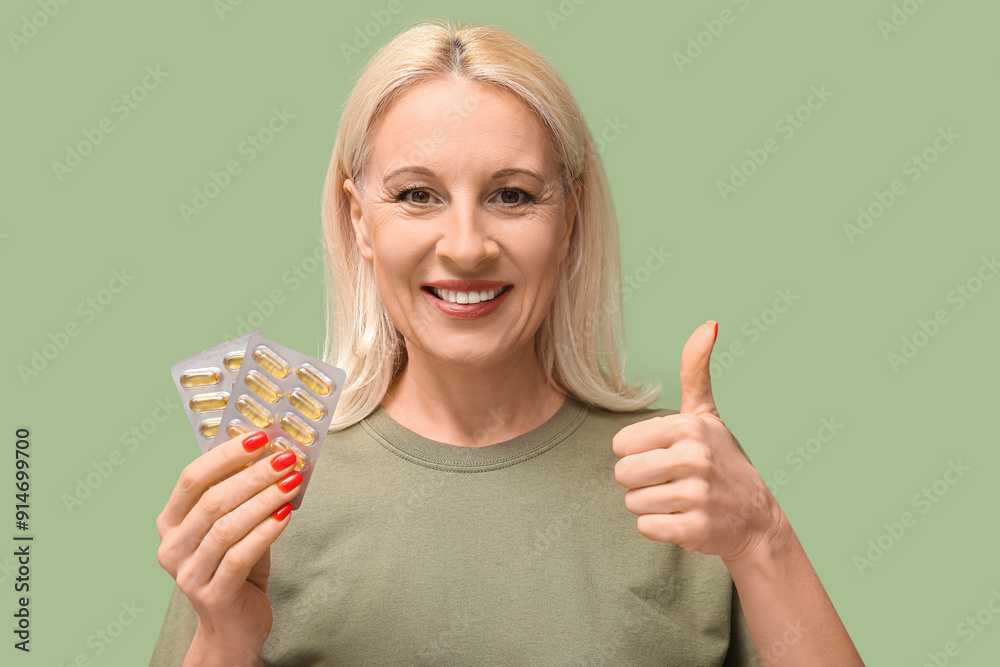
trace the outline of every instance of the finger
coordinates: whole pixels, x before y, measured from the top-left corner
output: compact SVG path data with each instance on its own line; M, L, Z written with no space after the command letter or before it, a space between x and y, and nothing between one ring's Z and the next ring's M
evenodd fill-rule
M172 550L182 553L195 553L218 521L244 503L292 473L296 454L289 449L277 454L273 454L250 467L216 484L206 491L178 527L168 535L165 541L169 543ZM272 511L281 503L275 503ZM242 536L236 536L230 543ZM301 474L295 473L301 479ZM228 530L224 524L223 530Z
M253 549L260 548L261 554L271 542L258 543L261 538L269 536L277 537L281 530L272 530L273 526L263 524L287 523L287 517L279 521L273 518L272 513L279 507L293 498L300 490L301 484L285 491L273 483L216 521L206 535L191 558L192 563L187 575L195 585L204 584L214 579L217 571L228 558L222 573L224 577L235 577L241 574L240 582L245 581L251 569L260 557L260 553L251 560L247 560L254 553ZM228 552L248 537L252 538L231 558Z
M681 413L719 416L712 392L710 368L710 358L717 335L718 323L710 320L696 329L690 337L682 350L680 366Z
M669 449L657 448L624 457L615 464L614 472L617 483L628 489L635 489L672 482L701 474L703 466L699 465L697 457L689 455L698 445L698 440L688 438L676 441Z
M651 418L628 425L620 430L613 438L612 449L617 456L623 457L658 448L669 447L681 439L698 437L704 433L704 425L697 416L684 413L675 413Z
M682 479L677 481L668 483L655 485L627 491L625 495L625 505L630 512L637 515L648 514L668 514L689 511L701 502L703 495L701 487L704 485L697 479Z
M264 557L268 557L267 569L269 570L270 547L290 522L291 513L279 521L269 516L257 525L245 536L228 550L216 571L209 585L220 591L237 591L248 579L266 594L268 576L263 577L263 585L250 576L251 571Z
M184 468L164 509L157 519L157 526L162 540L167 531L181 524L184 519L209 487L215 484L226 475L241 468L259 456L261 448L267 444L267 435L263 430L252 434L242 435L225 442L198 457Z
M637 527L640 533L648 539L666 543L674 543L689 551L695 550L695 541L699 528L699 520L696 512L679 512L668 514L644 514L637 517Z

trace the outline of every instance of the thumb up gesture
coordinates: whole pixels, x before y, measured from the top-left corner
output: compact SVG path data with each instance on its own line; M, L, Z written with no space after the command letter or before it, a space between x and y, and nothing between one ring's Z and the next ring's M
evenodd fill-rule
M755 557L779 529L783 516L780 507L763 480L740 450L720 416L711 391L710 358L717 335L718 323L710 320L696 329L683 348L680 365L681 405L679 413L645 420L624 427L613 437L613 451L620 458L615 467L615 481L626 488L625 507L637 517L637 528L644 537L654 541L674 543L689 551L722 556L727 565Z

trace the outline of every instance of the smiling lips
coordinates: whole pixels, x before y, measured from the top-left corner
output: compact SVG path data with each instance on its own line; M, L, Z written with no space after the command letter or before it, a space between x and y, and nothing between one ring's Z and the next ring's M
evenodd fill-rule
M425 284L421 287L431 304L446 315L461 319L467 319L484 316L496 310L514 286L500 281L472 280L443 280Z

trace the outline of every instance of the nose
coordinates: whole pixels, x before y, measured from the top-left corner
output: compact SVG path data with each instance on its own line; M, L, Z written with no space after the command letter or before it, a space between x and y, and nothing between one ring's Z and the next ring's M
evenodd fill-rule
M499 246L488 234L487 214L479 209L474 201L460 201L456 200L442 220L443 227L441 236L436 246L436 254L441 259L448 260L462 270L471 271L499 256Z

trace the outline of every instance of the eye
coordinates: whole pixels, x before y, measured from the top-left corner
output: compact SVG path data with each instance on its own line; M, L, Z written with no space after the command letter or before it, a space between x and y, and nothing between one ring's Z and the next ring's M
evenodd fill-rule
M503 206L508 207L512 207L534 202L534 197L525 191L519 188L505 188L498 193L498 194L503 201L507 195L514 195L514 201L509 201L509 200L498 202ZM518 201L520 195L524 195L524 200Z
M393 199L396 201L403 201L419 206L425 206L430 203L430 194L426 189L413 187L405 189L398 192L393 195ZM412 193L416 194L416 198L407 198Z

